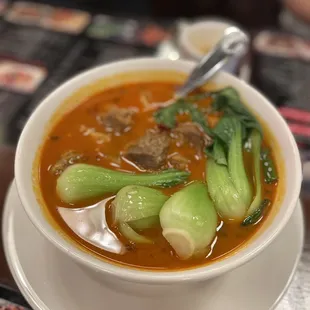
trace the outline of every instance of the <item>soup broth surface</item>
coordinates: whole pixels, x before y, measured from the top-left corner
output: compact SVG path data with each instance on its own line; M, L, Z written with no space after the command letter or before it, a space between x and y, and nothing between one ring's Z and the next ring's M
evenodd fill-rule
M238 223L232 222L223 222L219 216L216 238L213 241L207 253L204 257L180 260L172 248L162 235L160 227L146 230L140 233L153 239L155 244L134 244L125 239L112 224L111 202L116 193L74 205L67 204L60 200L56 192L56 183L58 175L52 172L53 165L68 151L73 151L83 155L83 162L115 170L140 173L145 171L131 162L124 155L126 150L149 130L158 127L154 120L153 114L157 107L149 108L151 102L163 102L171 98L178 85L166 82L147 82L136 84L129 84L103 91L92 96L83 103L65 115L53 127L46 138L40 156L40 186L46 209L60 228L75 242L88 251L106 260L144 269L171 270L188 268L209 263L222 257L232 252L249 240L262 225L264 218L257 225L242 226ZM106 218L109 227L126 246L127 250L125 254L116 254L99 248L83 240L72 231L63 220L58 211L57 207L75 208L91 205L110 197L106 204ZM176 139L172 139L168 151L167 168L174 167L173 157L180 155L186 159L185 168L191 172L188 182L195 180L205 181L207 156L203 153L198 153L196 149L185 143L181 143ZM129 108L134 111L133 122L126 131L121 133L109 132L99 121L100 116L116 106L122 108ZM276 184L269 185L262 182L264 197L274 201ZM244 152L245 163L248 175L252 175L252 166L249 161L251 154ZM159 189L167 195L171 195L185 186L179 185L171 188ZM210 99L205 99L197 103L200 109L207 111L210 104ZM214 126L221 114L207 117L210 125ZM190 118L185 114L178 117L177 122L188 122ZM267 140L262 143L268 146ZM111 139L105 139L107 134ZM268 216L267 210L264 217Z

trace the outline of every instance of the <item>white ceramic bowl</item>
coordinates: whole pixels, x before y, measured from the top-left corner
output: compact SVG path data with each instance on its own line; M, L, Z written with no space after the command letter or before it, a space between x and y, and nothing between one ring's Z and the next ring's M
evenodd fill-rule
M222 72L215 77L214 81L222 86L230 85L236 88L255 114L259 116L272 131L274 136L274 146L277 162L281 162L281 178L279 185L283 197L279 195L270 215L259 233L244 247L226 258L205 266L182 271L168 272L157 272L126 268L97 258L82 250L60 233L47 219L39 204L33 186L33 176L32 171L36 153L42 141L46 127L53 114L70 95L78 91L81 97L86 97L99 90L97 81L114 81L113 84L123 83L122 77L126 76L131 80L147 79L152 80L170 79L167 70L175 71L173 81L179 77L179 82L193 69L194 63L186 61L174 61L151 58L140 59L126 60L101 66L82 73L68 81L53 92L42 102L29 119L23 131L18 144L15 162L15 175L18 192L22 203L29 217L38 231L60 250L85 269L88 274L96 274L97 278L118 289L134 291L143 294L150 292L164 292L178 291L182 288L187 289L194 288L198 283L223 274L249 261L266 248L285 226L292 214L299 196L302 177L299 153L294 139L286 123L270 102L257 91L245 83L229 74ZM118 78L113 78L114 74Z

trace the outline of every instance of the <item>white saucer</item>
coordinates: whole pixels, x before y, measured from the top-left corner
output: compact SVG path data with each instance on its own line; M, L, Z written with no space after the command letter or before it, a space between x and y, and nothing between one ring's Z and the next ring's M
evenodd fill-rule
M300 203L288 224L278 238L261 254L249 263L226 275L208 282L197 294L168 299L156 299L140 298L111 291L89 277L79 267L42 237L34 227L23 210L14 183L10 189L6 200L3 221L3 235L6 257L15 280L21 291L31 306L36 310L83 310L87 309L114 310L169 310L220 310L224 309L235 310L267 310L275 307L283 295L292 279L295 270L300 257L303 243L304 229L302 213Z

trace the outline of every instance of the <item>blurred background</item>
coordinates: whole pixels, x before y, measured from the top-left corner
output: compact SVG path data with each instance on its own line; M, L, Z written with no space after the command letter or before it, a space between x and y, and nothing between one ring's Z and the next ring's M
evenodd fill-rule
M129 57L148 56L166 57L173 60L184 56L180 42L180 38L185 27L200 21L209 21L216 18L227 23L233 23L241 27L251 35L252 43L246 56L231 68L230 72L241 76L261 90L279 108L284 117L289 118L290 126L300 144L306 162L310 156L308 150L310 143L310 129L307 123L310 119L310 115L301 117L301 112L309 111L308 102L310 90L307 86L310 81L310 40L310 0L194 0L188 1L164 0L115 0L107 1L85 0L69 0L15 1L0 0L0 140L2 144L14 146L26 121L33 110L46 95L65 80L85 69L108 62ZM208 44L213 31L207 29L198 35ZM294 108L293 112L286 108Z
M213 19L238 25L251 35L251 44L247 53L243 59L239 59L229 70L252 84L264 93L275 105L288 123L299 145L304 166L304 181L302 195L307 222L310 224L310 78L310 0L193 0L189 1L163 0L78 0L10 1L0 0L0 194L0 216L6 191L13 177L13 166L15 146L25 123L32 112L46 95L70 77L82 71L97 65L124 58L146 56L165 57L173 60L184 57L180 39L185 28L199 21L207 22ZM15 286L5 263L0 241L0 299L1 297L1 285ZM310 254L303 257L301 271L310 273ZM298 298L310 292L310 281L294 284L300 288L308 288L308 292L299 292ZM199 36L207 43L212 34L207 29ZM309 233L304 252L310 253ZM310 309L309 305L298 309Z

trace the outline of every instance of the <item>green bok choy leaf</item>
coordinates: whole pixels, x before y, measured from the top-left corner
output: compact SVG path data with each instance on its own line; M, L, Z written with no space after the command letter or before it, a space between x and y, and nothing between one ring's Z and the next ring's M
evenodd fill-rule
M176 117L178 114L187 113L190 115L193 122L199 124L206 134L212 135L211 130L208 125L205 117L203 113L192 103L180 99L174 103L166 107L162 108L155 112L154 117L157 124L164 126L168 128L174 128L176 125Z
M227 87L218 91L212 93L213 100L212 107L213 111L220 111L224 113L224 116L233 116L239 119L242 123L245 129L251 129L255 128L262 134L262 129L260 124L252 114L246 107L242 102L237 90L231 87Z
M212 201L209 196L206 185L200 182L195 182L188 185L181 190L172 195L164 204L160 212L160 223L163 230L163 235L181 259L188 259L194 256L205 255L209 245L215 237L217 225L217 214Z
M75 164L65 169L65 170L57 180L56 190L60 198L67 203L74 203L88 199L99 197L107 193L114 193L128 185L136 185L160 187L171 187L184 182L188 178L189 173L185 171L181 171L173 169L163 171L155 173L148 173L136 174L110 170L102 167L85 164Z
M159 224L159 213L164 203L167 201L168 197L159 191L158 190L142 186L133 186L126 186L119 191L112 203L113 217L114 226L115 224L124 237L133 242L138 243L151 243L152 241L145 237L140 235L138 231L153 227Z

